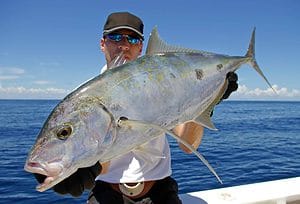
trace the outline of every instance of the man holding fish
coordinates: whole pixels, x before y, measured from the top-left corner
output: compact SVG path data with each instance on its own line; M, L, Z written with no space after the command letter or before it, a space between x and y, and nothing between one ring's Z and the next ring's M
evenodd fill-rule
M85 168L80 168L73 174L53 187L54 191L64 195L68 193L74 196L80 196L85 189L93 188L88 199L88 203L114 204L123 203L136 203L140 202L147 203L156 203L171 204L181 203L178 194L178 187L176 181L170 177L172 172L171 165L170 149L166 136L162 135L151 140L140 147L107 162L101 163L97 162L94 166ZM139 17L127 12L118 12L109 15L103 29L103 37L100 43L101 50L104 53L107 65L102 69L101 73L109 69L113 69L118 66L137 59L142 53L144 37L143 32L143 22ZM200 145L204 127L194 122L187 122L173 127L173 132L183 140L189 143L195 150ZM227 88L221 100L229 97L230 94L237 89L237 75L230 71L227 76L228 84ZM182 150L191 154L191 150L181 143L179 143ZM44 178L40 174L35 174L38 181L42 183Z

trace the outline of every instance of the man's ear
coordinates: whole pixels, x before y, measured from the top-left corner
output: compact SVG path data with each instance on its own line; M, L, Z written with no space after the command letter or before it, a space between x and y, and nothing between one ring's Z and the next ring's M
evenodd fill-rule
M100 43L100 48L102 52L104 52L104 48L105 42L104 38L101 38Z

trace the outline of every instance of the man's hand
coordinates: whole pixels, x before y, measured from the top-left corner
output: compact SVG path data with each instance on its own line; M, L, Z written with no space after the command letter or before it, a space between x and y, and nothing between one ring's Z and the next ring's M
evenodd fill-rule
M238 88L237 79L238 81L238 76L237 74L233 72L229 72L226 77L228 81L228 85L227 89L222 97L222 99L220 100L226 99L230 96L232 92L236 91Z
M79 197L83 192L86 189L91 189L93 188L95 183L95 179L101 172L102 168L99 162L96 163L96 164L90 167L82 168L78 169L76 172L69 177L54 186L53 189L56 193L63 194L68 194L68 193L75 197ZM34 174L35 177L40 184L45 178L45 176L43 175L38 174Z
M238 75L236 73L232 72L228 72L226 76L226 78L228 81L228 86L220 101L215 105L217 105L223 101L223 100L228 98L230 96L232 92L236 91L238 88L238 82L237 84L238 79ZM214 111L212 109L212 111L210 116L212 117Z

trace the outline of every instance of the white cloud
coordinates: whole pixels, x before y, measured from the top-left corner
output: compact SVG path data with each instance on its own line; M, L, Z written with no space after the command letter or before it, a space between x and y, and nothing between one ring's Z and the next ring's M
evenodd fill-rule
M296 89L289 89L284 87L280 87L277 85L273 85L273 89L277 92L275 93L271 88L263 89L256 88L254 89L250 89L244 85L239 85L238 90L231 95L229 99L246 100L300 100L300 90ZM26 88L21 86L17 87L3 87L0 82L0 99L60 99L66 96L71 91L69 90L62 89L56 88ZM51 82L45 81L38 81L35 83L46 84Z
M0 67L0 74L13 74L20 75L25 73L25 70L17 67Z
M243 85L239 85L239 87L237 91L233 93L231 99L251 99L256 100L254 99L263 100L300 100L300 90L296 89L289 90L289 89L284 87L280 87L277 85L273 85L272 87L273 89L270 88L264 89L257 88L253 89L249 89L247 86Z
M62 98L67 95L70 91L69 90L54 88L44 88L46 89L38 88L26 88L21 86L19 87L9 87L5 88L0 86L0 99L58 99Z
M35 81L32 83L39 85L45 85L53 83L52 82L44 80L37 80L39 81Z
M23 86L5 86L5 82L12 81L23 77L25 73L25 70L18 67L6 67L0 66L0 99L52 99L62 98L68 94L69 90L62 89L56 88L26 88ZM53 82L44 80L38 80L31 82L34 84L39 86L42 85L46 85L53 84Z
M24 71L26 70L16 67L0 67L0 80L4 81L5 80L13 80L17 79L26 72Z
M14 67L12 67L8 69L8 73L9 72L12 74L20 75L25 73L25 70L20 68Z
M8 80L14 80L20 77L21 76L15 75L0 75L0 81L3 80L1 81Z

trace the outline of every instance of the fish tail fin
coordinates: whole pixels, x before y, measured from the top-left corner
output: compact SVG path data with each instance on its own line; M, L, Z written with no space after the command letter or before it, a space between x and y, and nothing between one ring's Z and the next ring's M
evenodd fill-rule
M273 88L271 84L265 76L262 71L259 67L259 66L255 58L255 32L256 28L254 27L251 38L249 46L246 54L245 57L250 59L250 63L251 65L259 74L266 82L272 90L276 93L275 89Z

